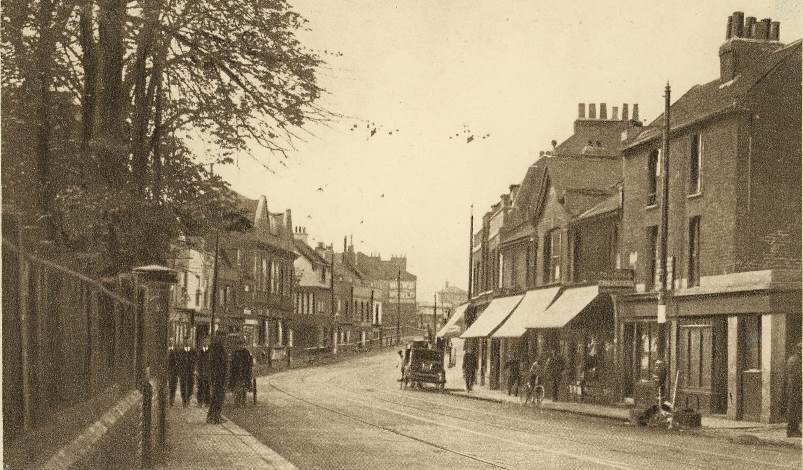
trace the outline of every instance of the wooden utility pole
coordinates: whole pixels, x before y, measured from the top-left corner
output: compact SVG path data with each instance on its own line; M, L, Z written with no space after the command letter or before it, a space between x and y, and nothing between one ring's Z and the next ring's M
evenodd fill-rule
M436 337L437 331L437 293L435 293L434 296L433 322L433 328L432 339L434 343Z
M400 342L400 274L401 270L399 269L397 273L397 292L396 315L396 344L398 345Z
M473 204L471 205L470 226L470 232L469 237L470 241L469 246L469 269L468 288L467 290L468 294L467 299L471 301L472 295L473 273L473 225L474 221L473 212Z
M330 282L331 304L331 310L332 314L331 319L332 320L331 327L332 349L333 354L337 354L337 330L335 296L334 284L335 274L335 265L334 250L332 246L331 261L331 277Z
M667 286L668 215L669 201L669 174L670 104L670 96L671 90L668 81L665 88L665 103L663 136L661 161L662 165L661 211L660 228L659 289L657 313L657 321L659 326L658 357L663 361L666 368L666 332Z

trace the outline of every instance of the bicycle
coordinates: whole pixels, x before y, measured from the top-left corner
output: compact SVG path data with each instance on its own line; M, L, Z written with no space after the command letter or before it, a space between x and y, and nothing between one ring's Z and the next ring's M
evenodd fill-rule
M525 383L522 391L519 397L521 405L525 406L529 403L535 403L538 408L540 408L545 395L545 391L543 386L537 378L535 381L536 384L534 388L532 385L532 380Z

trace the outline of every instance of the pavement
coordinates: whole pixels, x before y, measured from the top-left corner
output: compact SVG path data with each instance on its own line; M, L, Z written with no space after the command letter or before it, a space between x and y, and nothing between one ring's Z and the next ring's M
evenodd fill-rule
M155 466L156 469L252 469L293 470L297 468L277 453L259 441L251 434L227 419L220 425L206 424L206 409L193 404L185 408L177 404L168 411L168 438L167 449L161 463Z
M735 443L761 445L774 445L801 449L803 442L802 438L786 438L786 423L776 424L766 424L754 422L733 420L720 416L702 416L702 428L694 431L698 434L725 439ZM543 409L563 412L599 418L606 418L621 421L629 421L629 406L610 406L586 403L566 402L554 402L549 399L544 399L542 403ZM490 401L500 403L519 403L519 397L506 394L506 390L490 390L487 385L475 385L470 393L463 388L456 388L464 385L461 369L457 367L447 368L447 382L450 386L448 392L455 395L478 400Z

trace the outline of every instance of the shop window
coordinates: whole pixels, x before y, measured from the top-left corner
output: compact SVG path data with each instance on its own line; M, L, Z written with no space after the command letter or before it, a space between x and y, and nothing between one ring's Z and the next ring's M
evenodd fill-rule
M688 286L690 287L699 285L700 277L700 217L698 216L689 219L688 240L689 244L688 251L689 256L688 265Z
M637 350L639 378L643 380L651 380L655 367L655 362L658 357L658 325L653 323L643 323L637 325L636 330L638 343Z
M657 204L657 197L658 181L660 174L659 157L660 153L658 149L654 149L648 156L647 175L647 205L652 206Z
M689 172L689 194L694 195L701 192L701 183L700 172L702 164L702 148L701 137L699 133L695 133L690 138Z

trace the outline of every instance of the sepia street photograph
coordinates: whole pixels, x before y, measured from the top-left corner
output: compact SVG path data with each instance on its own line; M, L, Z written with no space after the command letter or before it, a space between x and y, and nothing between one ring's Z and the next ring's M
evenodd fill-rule
M800 469L803 465L801 428L803 297L803 112L801 108L803 0L494 0L1 0L0 5L0 193L3 470L380 469Z

